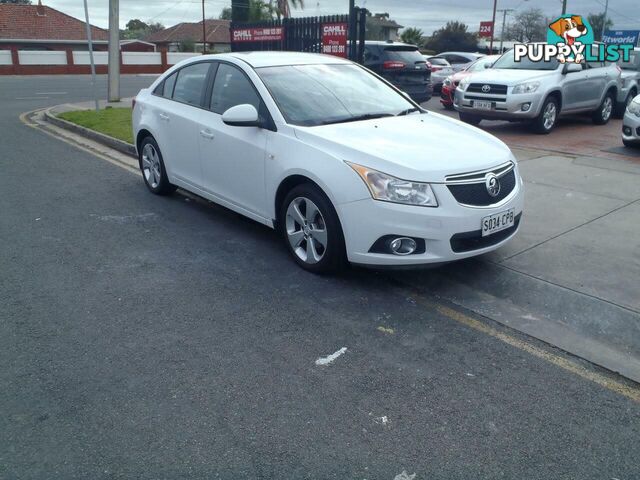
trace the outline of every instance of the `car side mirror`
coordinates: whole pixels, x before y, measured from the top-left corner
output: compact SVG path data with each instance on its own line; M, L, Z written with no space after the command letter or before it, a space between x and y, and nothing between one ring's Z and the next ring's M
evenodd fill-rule
M249 104L241 104L230 108L223 113L222 118L224 123L231 126L244 127L260 127L261 125L258 112L254 106Z
M487 69L492 68L490 67L493 65L488 63L484 65L484 68Z
M582 71L583 69L581 64L571 63L566 63L563 69L563 74L578 72Z

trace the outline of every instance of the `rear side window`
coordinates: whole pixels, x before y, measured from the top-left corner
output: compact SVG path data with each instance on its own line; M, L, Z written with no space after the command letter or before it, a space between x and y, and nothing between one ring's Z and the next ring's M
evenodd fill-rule
M224 63L219 65L216 75L212 91L211 102L211 110L216 113L221 114L230 108L237 105L246 104L253 105L259 112L261 100L250 81L244 73L237 68Z
M172 98L174 88L176 80L177 74L175 73L171 75L163 82L163 85L162 92L160 93L163 97L168 98Z
M456 55L447 55L446 57L450 64L464 64L469 63L472 61L467 58L462 56Z
M406 64L426 63L425 59L416 48L412 47L401 47L385 47L385 55L388 60L402 62Z
M429 60L432 65L441 66L450 66L449 62L446 60L442 58L431 58Z
M205 88L208 71L211 64L207 63L199 63L182 68L178 73L173 94L173 99L185 103L192 105L200 106L203 92Z

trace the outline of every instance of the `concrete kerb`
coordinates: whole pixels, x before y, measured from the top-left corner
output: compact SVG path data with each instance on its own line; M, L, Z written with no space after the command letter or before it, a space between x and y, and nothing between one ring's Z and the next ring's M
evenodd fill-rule
M90 109L82 104L66 104L52 107L43 111L43 116L46 121L56 126L70 131L77 134L88 138L124 154L137 158L137 154L135 146L129 143L112 137L88 128L78 125L60 118L58 114L68 111ZM103 103L102 108L107 105Z

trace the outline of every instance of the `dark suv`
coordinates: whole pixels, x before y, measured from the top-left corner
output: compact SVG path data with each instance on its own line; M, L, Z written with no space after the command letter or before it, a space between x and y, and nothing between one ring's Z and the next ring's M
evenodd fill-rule
M424 58L416 46L402 43L375 41L366 41L364 51L364 66L381 76L399 89L405 92L415 101L419 103L427 101L432 97L432 88L430 80L431 73Z

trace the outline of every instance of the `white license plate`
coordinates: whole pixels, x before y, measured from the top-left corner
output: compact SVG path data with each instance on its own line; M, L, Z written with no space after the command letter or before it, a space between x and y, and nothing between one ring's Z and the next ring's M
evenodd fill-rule
M475 109L476 108L482 110L492 110L492 102L488 101L480 101L476 100L472 102Z
M515 222L515 210L514 208L492 215L483 218L481 226L482 236L487 236L513 226Z

